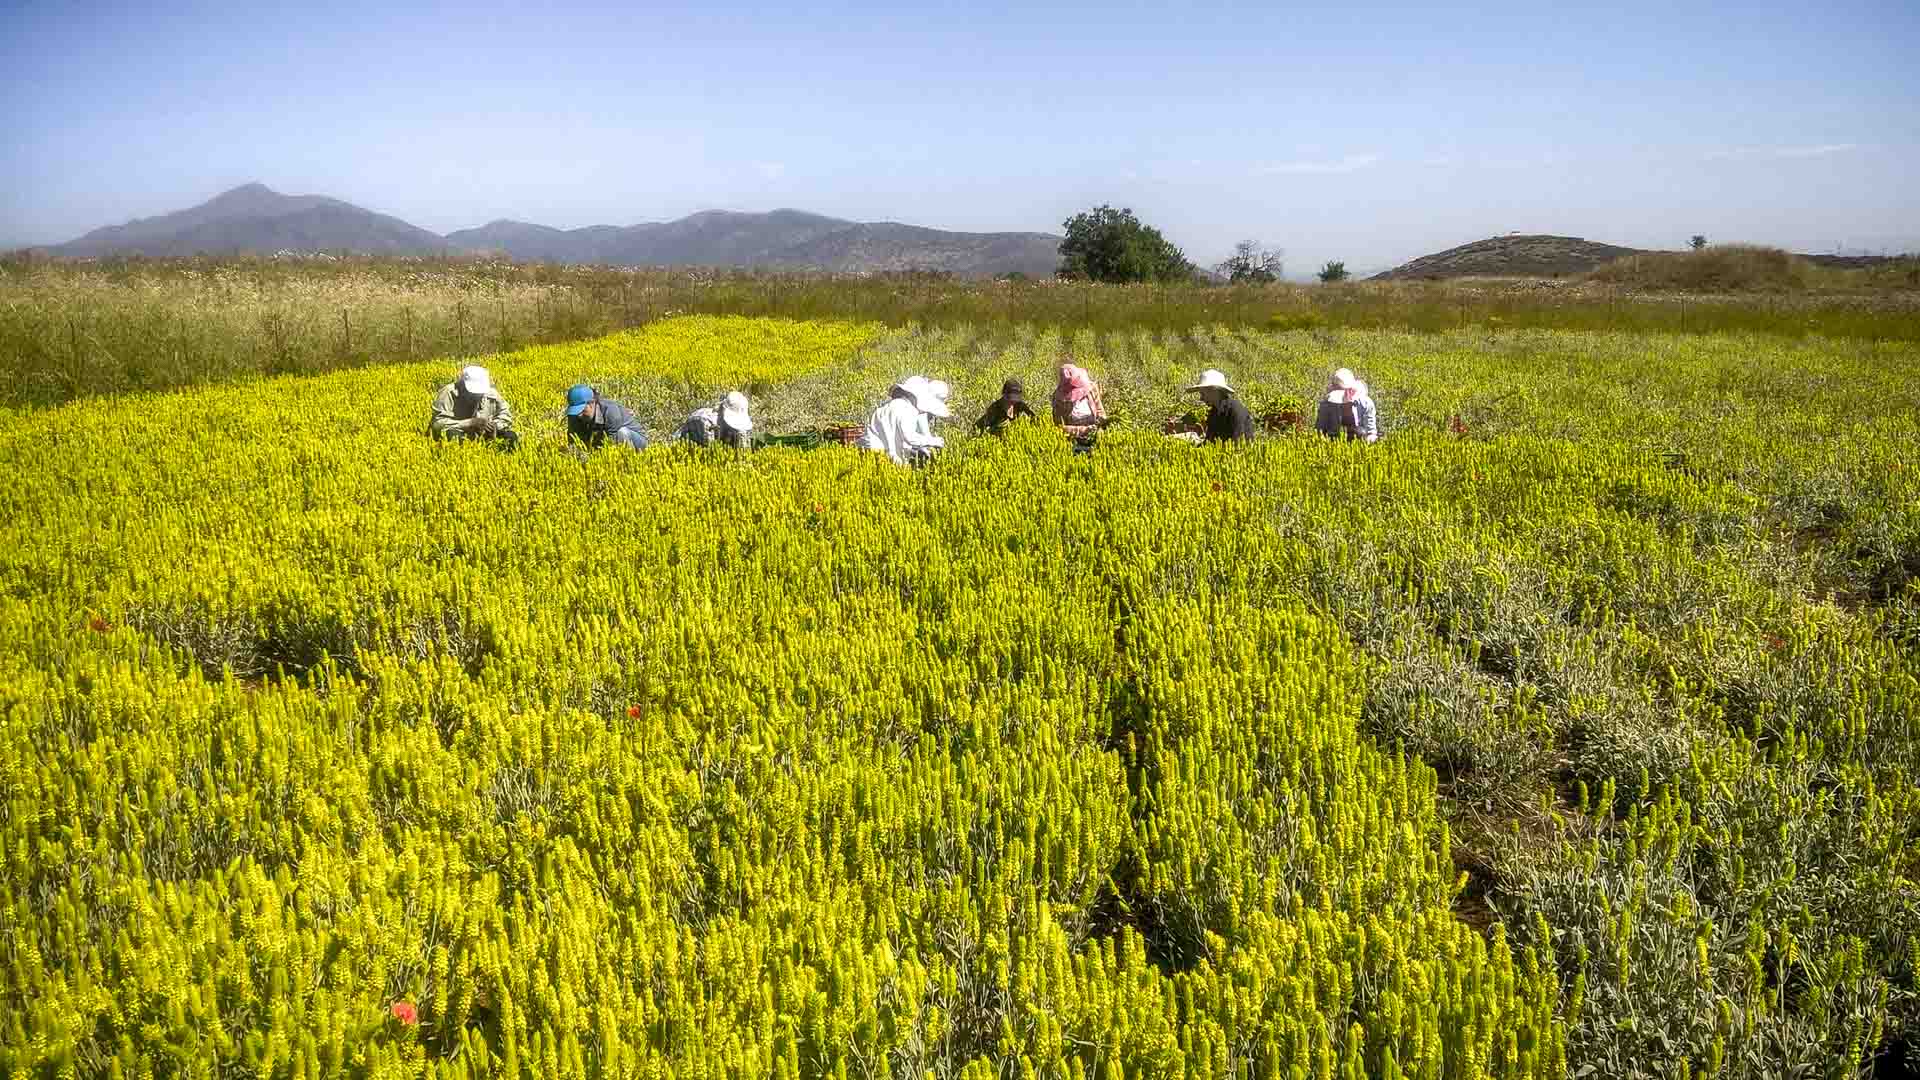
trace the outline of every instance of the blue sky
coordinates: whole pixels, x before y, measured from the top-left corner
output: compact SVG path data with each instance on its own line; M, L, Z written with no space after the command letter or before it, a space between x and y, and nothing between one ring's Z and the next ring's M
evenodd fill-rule
M746 5L384 4L263 5L0 3L0 243L57 242L97 226L186 207L251 179L285 192L330 194L441 232L508 217L565 227L671 219L696 210L789 208L950 228L1056 230L1069 214L1101 202L1131 206L1202 263L1220 259L1242 237L1284 248L1294 273L1332 257L1369 268L1499 232L1556 232L1633 245L1680 246L1691 233L1812 250L1920 245L1920 3L1806 4L1276 4Z

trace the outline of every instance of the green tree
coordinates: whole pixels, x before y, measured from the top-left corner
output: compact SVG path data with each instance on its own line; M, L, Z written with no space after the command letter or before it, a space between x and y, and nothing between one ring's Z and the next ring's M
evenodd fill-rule
M1130 210L1103 205L1071 217L1064 224L1065 235L1059 248L1062 259L1059 277L1109 283L1186 281L1193 275L1193 268L1179 248L1164 238L1157 229L1142 224Z
M1703 249L1707 244L1707 237L1703 234L1696 234L1691 237L1690 244L1691 248L1696 251Z
M1333 261L1329 260L1318 273L1319 280L1324 283L1332 283L1346 280L1349 276L1343 261Z
M1278 249L1263 249L1255 240L1245 240L1235 245L1234 255L1216 266L1216 271L1233 283L1267 284L1279 280L1283 272L1282 251Z

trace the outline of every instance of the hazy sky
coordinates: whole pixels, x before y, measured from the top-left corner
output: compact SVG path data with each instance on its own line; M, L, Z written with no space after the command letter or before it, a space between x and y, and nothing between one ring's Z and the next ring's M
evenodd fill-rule
M849 4L524 5L475 0L434 9L330 1L280 13L275 5L0 3L0 242L39 243L190 205L251 179L288 193L329 194L442 232L507 217L566 227L669 219L697 210L790 208L967 230L1056 230L1069 214L1101 202L1131 206L1202 263L1218 260L1243 236L1286 248L1290 273L1331 257L1369 268L1499 232L1556 232L1639 246L1679 246L1692 233L1810 250L1920 246L1920 1L1809 3L1413 4L1151 3L965 5Z

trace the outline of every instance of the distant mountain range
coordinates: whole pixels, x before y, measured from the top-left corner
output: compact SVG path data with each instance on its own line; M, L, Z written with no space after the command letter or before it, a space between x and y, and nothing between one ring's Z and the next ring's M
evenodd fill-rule
M951 232L889 222L862 223L786 209L763 213L707 211L669 222L563 230L506 219L444 236L324 195L287 196L256 183L236 188L190 209L95 230L73 241L41 249L57 256L88 257L116 254L180 256L208 253L349 252L371 254L498 254L517 260L633 266L699 266L862 271L935 270L965 275L990 275L1014 272L1050 277L1057 266L1060 237L1042 233L981 233Z

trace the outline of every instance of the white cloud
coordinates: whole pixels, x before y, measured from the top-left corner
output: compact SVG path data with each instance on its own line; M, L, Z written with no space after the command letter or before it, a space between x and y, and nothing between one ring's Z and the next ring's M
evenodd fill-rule
M1299 161L1271 164L1257 168L1255 172L1259 175L1316 175L1349 173L1361 170L1376 164L1382 159L1382 155L1375 153L1347 155L1337 160L1321 160Z
M1831 143L1826 144L1741 147L1714 151L1705 155L1706 160L1769 159L1773 160L1815 158L1850 152L1859 149L1858 143Z

